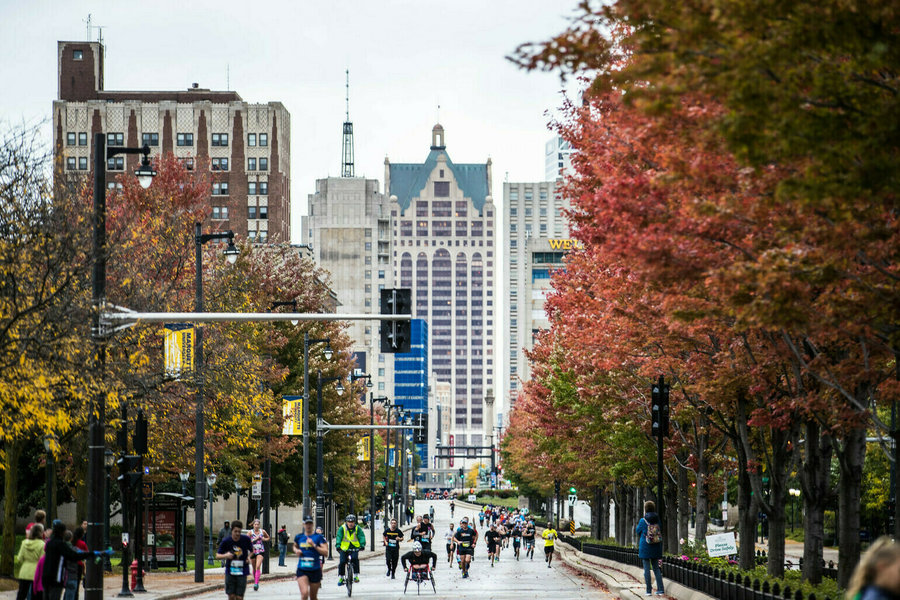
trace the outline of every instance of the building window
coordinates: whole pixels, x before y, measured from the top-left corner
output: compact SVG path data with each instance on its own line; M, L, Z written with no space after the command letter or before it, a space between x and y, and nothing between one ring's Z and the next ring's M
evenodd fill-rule
M185 169L190 171L194 169L194 160L191 156L187 158L181 159L182 164L184 165Z
M259 219L268 219L268 207L266 206L260 206L259 209Z
M370 242L365 242L364 246L365 250L370 252L372 249L372 243Z
M212 195L229 195L228 182L214 182L212 185Z
M87 170L88 168L88 158L86 157L79 157L78 160L78 165L79 170Z
M124 146L124 133L107 133L107 146Z
M223 220L228 219L228 206L213 206L211 219L218 219Z
M229 159L227 158L212 158L211 162L211 166L212 170L217 171L227 171Z
M268 145L268 137L267 133L260 133L259 136L259 146L262 147L267 147Z
M379 354L378 358L378 362L381 363L385 363L385 358L384 354Z
M365 257L365 264L367 265L371 265L372 263L372 257L368 255L366 256Z
M532 190L526 190L525 193L525 200L532 200L533 198L533 194Z
M176 145L183 147L192 147L194 144L194 138L193 133L177 133L176 138Z
M434 182L434 195L436 198L443 197L450 197L450 182L441 181L439 182Z
M107 170L124 170L124 157L120 156L115 157L107 158Z
M155 147L159 145L159 133L142 133L142 145L150 146Z
M517 231L517 224L513 223L511 224L510 225L510 232L512 233L516 233Z
M66 145L69 146L75 146L76 144L76 133L74 132L68 132L67 134L67 138Z
M364 278L368 280L371 280L372 278L372 274L371 270L365 270L364 274Z
M267 171L268 169L268 158L262 157L258 159L259 166L259 170L262 171Z
M525 210L525 217L531 217L533 213L533 211L531 207L526 207Z
M511 207L510 210L510 216L512 217L516 217L518 212L517 209L517 207Z
M75 170L76 168L76 158L74 157L67 157L67 170Z
M217 146L228 147L228 138L229 134L225 133L213 133L211 146Z
M510 190L510 200L517 201L519 198L518 190Z
M532 268L532 282L536 281L550 278L550 270L547 268Z
M539 229L540 233L545 234L547 233L547 224L543 223L542 222L539 226Z
M366 298L364 302L364 306L367 308L371 308L371 300L370 298Z
M364 233L364 237L367 238L371 238L372 236L372 229L370 228L365 228Z
M384 391L385 389L385 383L383 382L378 382L378 390L380 391Z
M250 147L255 147L257 142L257 135L253 133L249 133L247 137L247 145Z
M253 171L257 170L257 159L252 157L248 159L248 171Z
M78 145L81 146L87 146L88 144L88 140L87 133L85 132L80 132L78 135Z
M385 270L379 270L378 273L378 278L380 279L384 279L385 277Z
M73 50L73 60L79 61L83 60L83 51L81 50Z
M525 230L526 234L528 234L532 233L532 224L529 223L525 225Z
M543 206L541 206L539 212L540 216L542 217L546 217L548 212L547 209L547 207Z
M517 248L517 240L513 239L511 240L510 241L510 247L513 248Z
M367 294L371 294L372 288L371 284L365 284L364 289L365 293Z
M255 206L248 206L248 219L256 219L257 217L257 207Z
M259 230L257 238L256 242L260 243L265 243L267 240L267 230Z
M257 183L255 182L248 182L248 195L256 195L257 193Z

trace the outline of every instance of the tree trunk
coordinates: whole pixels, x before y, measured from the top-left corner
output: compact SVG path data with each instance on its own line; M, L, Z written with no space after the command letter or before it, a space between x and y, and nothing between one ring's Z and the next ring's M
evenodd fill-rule
M23 444L19 441L11 441L6 444L4 471L4 514L2 540L0 540L0 575L13 576L15 544L16 509L18 502L17 486L18 470L18 464Z
M591 507L591 516L590 533L591 537L598 539L600 538L600 517L602 510L602 492L600 486L595 486L593 489L593 497L590 505Z
M781 578L784 573L786 518L786 508L788 501L788 478L795 462L792 450L796 427L789 430L771 429L771 460L769 465L770 485L770 493L766 507L769 525L767 571L770 576Z
M607 491L603 491L602 496L601 510L600 527L600 534L599 539L603 540L610 537L609 517L610 513L610 496Z
M859 559L861 546L859 538L862 473L866 450L865 436L867 431L863 428L850 430L843 438L843 447L838 453L840 468L840 484L838 494L838 519L839 543L838 582L840 586L846 587Z
M752 486L748 470L747 457L740 440L733 440L736 449L737 461L738 491L738 504L739 568L749 570L755 568L755 543L758 508L758 499L752 494Z
M689 541L690 537L689 532L690 512L691 508L689 500L689 486L688 469L682 465L687 464L687 453L684 451L678 459L677 476L678 496L678 534L679 540ZM681 545L679 545L677 550L681 551Z
M625 535L626 529L625 524L627 499L624 486L620 484L616 484L614 490L615 514L615 537L617 545L625 546Z
M632 487L627 487L625 491L625 508L624 523L623 521L625 532L625 545L630 547L633 543L634 533L633 524L635 521L634 500L635 496L635 489Z
M833 451L832 437L828 434L821 435L819 424L811 420L805 424L805 442L803 446L804 460L799 474L803 496L804 516L804 542L802 576L813 584L821 583L823 574L824 511L831 492L830 479L830 468Z
M666 539L665 550L671 553L677 552L679 548L677 523L678 519L678 491L677 482L673 481L671 477L666 477L666 501L665 505L666 513Z
M709 441L709 437L707 433L697 434L698 466L696 476L697 480L696 491L696 512L695 535L697 541L704 541L707 534L709 514L709 504L708 483L707 479L709 475L709 458L707 454ZM708 425L704 418L703 427Z

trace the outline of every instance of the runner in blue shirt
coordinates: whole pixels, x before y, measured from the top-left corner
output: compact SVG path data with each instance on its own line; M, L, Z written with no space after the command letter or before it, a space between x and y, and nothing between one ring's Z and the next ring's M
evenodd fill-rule
M313 520L312 516L305 516L304 521L304 532L294 537L294 553L299 556L298 566L296 572L296 577L302 600L317 600L317 596L322 580L322 564L321 559L328 555L328 544L324 536L314 532Z

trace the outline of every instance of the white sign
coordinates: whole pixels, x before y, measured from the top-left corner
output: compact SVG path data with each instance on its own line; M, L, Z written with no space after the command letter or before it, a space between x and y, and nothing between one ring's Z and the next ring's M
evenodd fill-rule
M477 496L474 494L469 494L467 500L468 498L468 502L473 502L473 503L477 501Z
M261 494L262 482L254 482L252 485L251 495L252 499L257 500L261 498Z
M153 533L148 533L147 536L147 546L151 546L155 544L155 537Z
M122 545L126 547L129 543L129 533L127 532L122 532L121 536L122 540Z
M708 553L710 557L719 557L737 554L737 550L734 533L730 532L726 533L706 536L706 542Z
M575 494L570 494L568 497L568 502L569 506L573 507L576 505L577 501L577 495Z

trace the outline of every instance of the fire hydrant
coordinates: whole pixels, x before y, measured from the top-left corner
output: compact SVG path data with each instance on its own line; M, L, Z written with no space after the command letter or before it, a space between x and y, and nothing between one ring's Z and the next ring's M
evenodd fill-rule
M136 586L136 579L138 567L138 563L136 559L131 563L130 569L131 575L131 582L130 584L131 590L134 590ZM142 571L142 577L147 575L146 571Z

